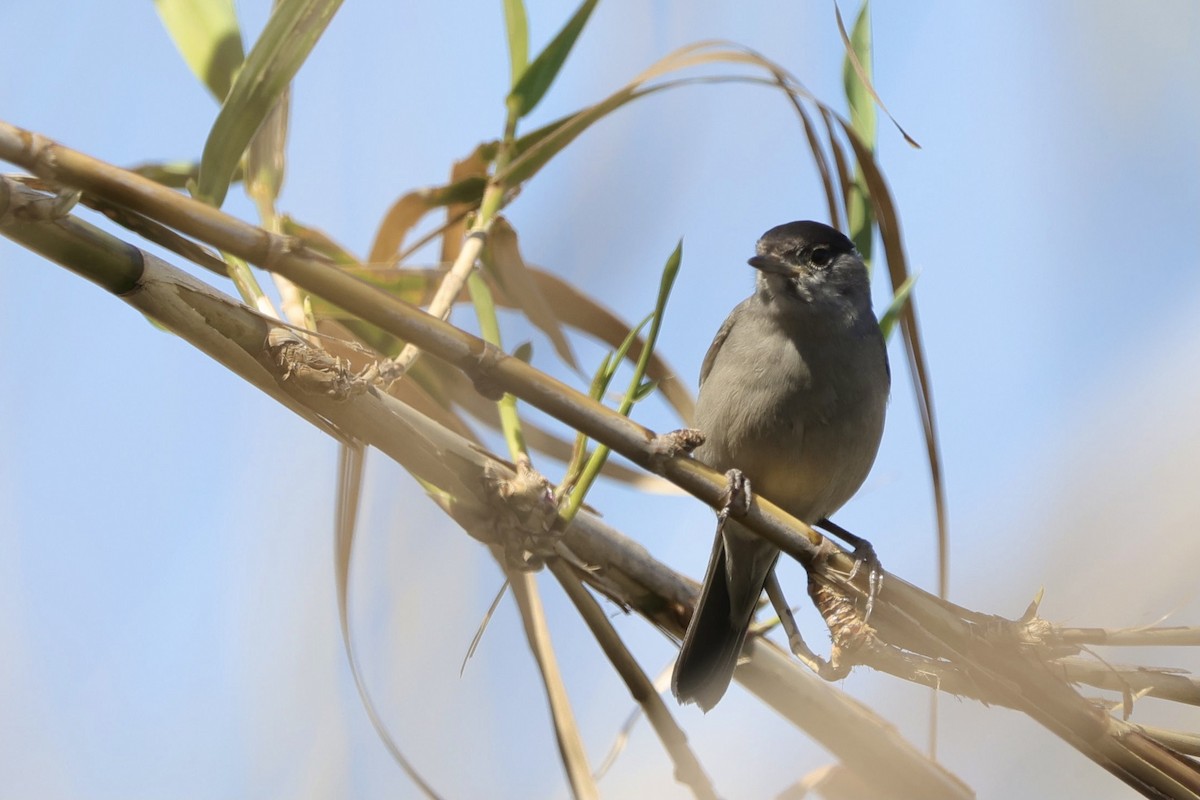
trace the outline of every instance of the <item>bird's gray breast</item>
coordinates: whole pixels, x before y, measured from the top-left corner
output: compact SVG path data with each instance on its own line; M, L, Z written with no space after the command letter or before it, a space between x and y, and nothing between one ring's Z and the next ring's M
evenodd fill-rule
M857 490L870 470L881 438L889 381L882 340L873 317L866 321L781 318L754 296L735 308L712 347L698 398L695 422L707 439L695 456L721 470L737 467L748 476L755 492L763 494L802 520L811 522L833 513Z

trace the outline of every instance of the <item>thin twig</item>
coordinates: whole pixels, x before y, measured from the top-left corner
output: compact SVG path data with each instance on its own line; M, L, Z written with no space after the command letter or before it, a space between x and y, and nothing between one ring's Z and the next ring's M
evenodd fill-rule
M687 743L686 736L666 707L661 696L616 632L601 606L583 586L579 578L564 561L554 559L548 566L586 623L612 665L627 686L633 699L638 702L674 764L676 777L690 788L695 797L716 800L717 794L702 766Z
M462 291L486 242L486 230L478 229L470 232L453 264L444 277L427 310L429 314L443 320L447 319L456 299ZM388 380L394 380L403 376L420 355L420 349L411 342L404 346L401 352L391 363L385 373Z
M598 800L599 794L591 772L550 639L540 598L533 573L520 572L508 574L513 595L521 609L527 638L540 670L554 722L553 726L564 765L576 800Z

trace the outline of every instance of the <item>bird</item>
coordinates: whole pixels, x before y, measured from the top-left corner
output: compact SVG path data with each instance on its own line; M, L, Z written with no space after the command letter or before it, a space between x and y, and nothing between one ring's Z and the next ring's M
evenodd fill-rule
M884 340L872 309L867 268L852 242L838 230L816 221L795 221L771 228L758 241L749 265L757 270L754 292L734 308L715 336L702 364L695 420L705 439L692 456L715 468L746 479L752 489L809 525L830 516L858 491L874 463L883 431L891 378ZM718 527L701 592L685 634L672 676L672 691L680 703L696 702L706 713L724 696L738 662L759 597L780 553L775 546L730 518Z

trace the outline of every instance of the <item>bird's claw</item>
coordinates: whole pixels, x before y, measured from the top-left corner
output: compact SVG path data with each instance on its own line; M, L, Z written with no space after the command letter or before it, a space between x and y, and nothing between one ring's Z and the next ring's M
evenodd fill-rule
M885 573L873 546L869 541L863 539L858 542L853 550L854 564L847 580L853 580L861 569L865 566L867 570L867 592L863 615L863 623L869 622L873 609L874 603L882 588Z
M652 467L657 471L661 468L664 463L677 457L689 455L704 442L704 435L699 429L684 428L653 436L650 442Z
M867 623L872 613L875 600L882 590L884 570L871 542L850 532L825 517L816 524L846 542L851 548L855 560L847 581L853 580L864 566L868 569L867 578L867 593L862 622Z
M725 473L726 485L723 495L724 504L717 515L722 523L729 517L740 518L745 516L749 510L753 497L750 480L739 470L735 468L729 470Z

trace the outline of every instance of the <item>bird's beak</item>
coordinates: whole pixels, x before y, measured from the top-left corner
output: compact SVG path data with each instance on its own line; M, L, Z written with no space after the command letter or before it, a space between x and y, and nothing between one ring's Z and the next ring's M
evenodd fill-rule
M765 273L789 276L795 274L795 269L784 260L777 256L772 254L756 255L748 260L748 264L752 267Z

